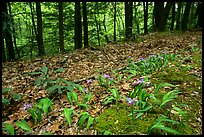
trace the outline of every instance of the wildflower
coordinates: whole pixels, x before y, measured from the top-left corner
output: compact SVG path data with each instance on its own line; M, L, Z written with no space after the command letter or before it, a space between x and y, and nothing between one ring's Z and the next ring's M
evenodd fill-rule
M165 54L168 52L165 51L161 53Z
M155 55L151 54L148 56L152 57Z
M128 56L129 59L133 57L129 56Z
M23 107L24 112L27 108L28 109L32 107L32 104L24 104Z
M126 101L127 100L129 105L134 105L138 100L137 101L134 97L133 99L126 97Z
M92 80L90 79L88 80L86 80L87 85L88 84L92 83Z
M110 78L110 75L108 74L104 74L103 77L106 78Z
M144 80L144 78L142 78L135 83L133 85L137 86L137 85L141 84Z
M158 57L161 59L163 59L163 57L161 56Z
M87 90L89 89L83 88L84 91L88 94L89 91Z
M114 78L110 78L108 79L112 81L113 79Z
M140 58L141 61L145 59L144 58Z

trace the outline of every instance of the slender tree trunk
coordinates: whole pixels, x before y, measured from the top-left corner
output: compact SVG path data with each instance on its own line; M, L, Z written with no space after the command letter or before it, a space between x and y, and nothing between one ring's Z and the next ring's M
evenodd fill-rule
M181 26L182 31L185 31L187 28L188 22L190 11L191 6L191 2L186 2L186 5L183 18L182 23L182 28Z
M153 10L152 17L152 31L156 31L155 26L155 5Z
M108 37L107 32L105 21L105 15L104 13L104 18L103 23L104 29L106 34L105 35L106 42L109 43L110 41Z
M171 2L167 2L167 3L164 9L164 14L163 19L164 17L163 31L167 30L166 29L167 19L169 15L170 10L173 3Z
M164 13L163 14L164 10L164 2L155 2L154 8L155 14L154 12L155 20L155 31L163 31L163 26L164 22L163 17L162 17Z
M33 7L31 2L29 2L30 6L31 13L32 17L32 22L35 34L37 42L38 40L38 36L36 27L34 17L32 8L33 9L35 8Z
M7 25L7 29L5 29L5 34L6 46L8 53L8 60L10 61L14 61L15 59L15 53L12 40L12 36L10 32L7 30L10 28L9 21L10 23L9 19L9 15L8 14L6 2L2 2L2 9L3 19Z
M114 42L116 42L116 2L114 2Z
M176 30L180 30L180 21L181 7L181 2L178 2L178 9L177 13L176 26Z
M147 34L148 32L147 26L148 16L148 2L144 2L143 1L144 14L144 34ZM146 3L146 5L144 4Z
M195 13L195 19L198 15L197 25L196 23L195 28L202 28L202 2L198 2L198 6Z
M37 16L37 24L38 28L37 26L38 34L38 42L39 56L41 56L45 55L45 51L43 43L42 28L42 18L41 9L40 2L36 2L36 6Z
M132 35L132 2L125 2L125 21L126 31L125 32L126 38L130 38Z
M79 49L82 48L82 32L81 17L81 13L80 2L75 2L75 49Z
M86 2L82 2L83 8L83 20L84 34L84 47L87 48L89 47L88 42L88 28L87 15Z
M95 17L96 27L97 31L98 41L99 47L100 45L100 37L99 33L100 35L99 28L100 30L98 23L96 15L97 7L97 1L95 4L95 15L94 13Z
M135 9L135 12L134 19L137 31L138 36L140 34L140 30L139 23L137 17L137 13L138 15L136 5L134 11ZM136 2L135 1L135 3L136 3Z
M61 53L65 52L64 45L64 32L63 17L63 2L58 2L59 17L59 44L60 52L63 52Z
M16 32L15 34L14 21L13 16L11 10L10 2L8 2L9 12L11 16L12 25L13 27L12 28L14 35L13 36L14 44L18 57L18 59L20 59L20 55L19 51L17 47L16 40L16 35L15 37Z
M174 27L175 15L175 2L173 2L172 11L172 17L171 26L170 30L172 31Z

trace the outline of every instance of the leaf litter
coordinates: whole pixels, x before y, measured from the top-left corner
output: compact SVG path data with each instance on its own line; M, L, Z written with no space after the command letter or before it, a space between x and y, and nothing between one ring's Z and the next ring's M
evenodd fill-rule
M71 107L72 109L77 111L76 106L71 106L68 101L65 94L63 94L54 100L56 101L53 105L53 111L50 112L49 117L43 120L43 123L35 125L30 120L27 113L22 110L23 103L28 103L35 104L37 100L47 96L47 91L34 85L35 80L39 77L39 75L33 76L26 75L29 72L39 71L44 64L51 71L61 68L65 68L63 73L54 73L55 77L63 78L71 82L79 83L85 88L90 88L94 93L90 104L91 108L90 113L93 117L97 117L101 113L109 106L102 105L102 100L106 97L108 93L103 94L107 89L99 86L97 78L98 75L97 68L101 74L111 74L111 70L125 68L127 65L127 60L129 56L134 61L147 57L151 54L157 54L166 51L169 53L174 53L178 54L180 50L184 49L183 56L187 57L192 54L191 49L191 44L200 44L202 32L186 32L184 33L173 34L165 33L152 33L142 36L138 36L138 39L143 39L143 41L138 43L131 41L115 44L111 43L97 50L90 50L92 48L75 50L73 53L61 54L62 55L47 56L28 61L7 62L2 64L2 88L9 87L13 89L11 93L18 93L23 95L21 102L12 102L7 108L2 110L2 122L8 123L14 125L15 121L27 118L28 124L34 132L34 134L41 134L46 131L48 131L54 134L82 135L89 134L95 135L98 133L92 128L85 130L78 129L77 121L80 120L76 117L73 118L73 126L69 128L67 122L62 114L63 108L67 108ZM126 95L131 88L130 85L132 81L136 81L140 77L135 77L128 82L123 80L122 83L116 84L119 93ZM191 69L189 73L202 76L202 67L197 67L197 69ZM84 81L90 79L93 81L89 85ZM202 117L198 117L199 123L201 122ZM20 130L15 134L22 134ZM187 101L191 98L183 98ZM201 128L201 124L195 125ZM198 107L201 111L196 112L202 112L202 108ZM198 95L196 92L191 93ZM113 78L117 80L117 77Z

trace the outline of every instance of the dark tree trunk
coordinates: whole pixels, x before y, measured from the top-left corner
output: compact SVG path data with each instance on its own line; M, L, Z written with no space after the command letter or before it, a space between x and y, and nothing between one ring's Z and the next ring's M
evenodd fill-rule
M45 51L43 43L42 28L42 18L41 9L40 2L36 2L36 6L37 16L37 23L38 37L38 41L37 39L38 42L39 56L41 56L45 55Z
M198 5L195 15L196 18L198 15L198 20L196 25L194 26L197 28L202 28L202 2L199 2Z
M61 53L65 52L64 45L64 32L63 17L63 2L58 2L59 17L59 42L60 52L63 52Z
M114 2L114 42L116 42L116 2Z
M82 2L83 8L83 21L84 35L84 47L87 48L89 47L88 42L88 28L87 15L86 2Z
M155 2L155 27L156 31L160 31L161 32L165 31L167 19L170 11L171 5L172 7L172 2L167 2L165 9L164 6L164 2Z
M148 2L144 2L143 1L144 14L144 34L147 34L148 32L147 26L148 16ZM146 3L146 5L144 4Z
M75 2L75 49L79 49L82 48L82 32L81 17L80 2Z
M163 14L164 10L164 2L155 2L154 9L155 24L155 31L163 31L163 27L164 21L162 16L164 13Z
M130 38L132 35L132 2L125 2L125 26L126 30L125 28L126 32L125 30L126 38Z
M12 29L14 34L13 36L14 44L18 57L18 59L20 59L20 55L19 51L17 47L16 40L15 32L14 21L12 14L11 9L10 3L8 1L9 11L10 16L11 14L12 27L13 25Z
M9 25L11 21L9 18L9 15L8 15L6 2L2 2L2 9L3 19L7 25L4 34L5 36L4 37L6 41L6 46L8 53L8 60L10 61L14 61L15 59L15 54L12 40L11 29L9 32L8 30L12 27Z
M176 21L176 30L180 30L180 21L181 7L181 2L177 2L178 4L177 18Z
M137 7L135 5L135 10L134 8L135 12L134 19L137 31L138 36L140 33L140 29L139 24L137 18L137 13L138 15L137 11ZM136 2L135 1L135 3L136 3Z
M188 22L190 11L191 6L191 2L186 2L186 5L183 18L182 23L182 28L181 26L182 31L185 31L187 28Z
M172 15L171 26L170 30L172 31L174 27L175 15L175 2L173 2L172 11Z

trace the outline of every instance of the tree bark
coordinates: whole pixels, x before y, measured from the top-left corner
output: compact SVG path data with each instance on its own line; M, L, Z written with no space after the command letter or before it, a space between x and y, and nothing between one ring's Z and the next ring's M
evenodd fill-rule
M144 34L147 34L148 32L147 24L148 18L148 2L144 2L143 1L144 15ZM146 5L144 4L146 3Z
M15 35L16 33L15 32L14 21L11 10L10 2L8 2L9 12L9 13L11 16L12 26L12 30L14 34L13 36L14 44L18 57L18 59L20 59L20 55L19 51L17 47L16 40L16 36Z
M172 31L174 27L175 15L175 2L173 2L172 11L172 15L171 26L170 30Z
M88 42L88 28L87 15L86 2L82 2L83 8L83 21L84 35L84 48L88 48L89 47Z
M75 2L75 49L79 49L82 48L82 33L81 18L81 12L80 8L81 10L80 6L80 2Z
M190 11L191 6L191 2L186 2L186 4L183 18L182 23L182 28L181 26L182 31L185 31L187 28L188 22Z
M1 36L2 42L2 62L5 62L6 60L6 56L5 51L4 42L3 35Z
M177 18L176 21L176 30L180 30L180 21L181 7L181 2L177 2L178 4Z
M125 29L126 27L125 31L126 29L125 34L127 39L131 37L132 35L132 2L125 2Z
M58 2L59 17L59 44L60 52L63 52L61 53L65 52L64 45L64 32L63 17L63 3L62 2Z
M6 41L6 46L8 53L8 60L10 61L14 61L15 59L15 53L12 40L11 29L10 31L11 26L9 25L11 21L8 14L6 2L3 1L2 4L2 8L3 22L5 22L6 26L7 24L4 34L5 36L4 37Z
M36 6L37 16L37 23L38 37L38 42L39 56L44 56L45 55L45 51L43 43L42 28L42 18L41 9L40 2L36 2Z

